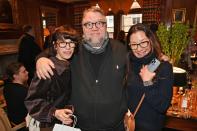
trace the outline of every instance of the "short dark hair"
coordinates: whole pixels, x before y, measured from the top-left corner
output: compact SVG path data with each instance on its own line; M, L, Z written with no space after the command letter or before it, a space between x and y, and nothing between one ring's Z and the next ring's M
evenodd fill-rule
M55 41L59 39L61 40L62 38L66 39L70 39L75 42L78 42L79 35L76 30L69 25L63 25L61 26L57 28L56 27L55 36Z
M11 82L15 79L14 78L13 75L16 74L20 73L19 72L19 69L23 66L25 66L21 63L17 62L13 62L9 64L6 69L6 76L8 81Z
M30 29L31 31L33 27L30 25L24 25L23 28L22 28L24 33L26 33L30 31Z
M54 38L55 43L54 41L55 45L57 40L68 39L73 40L71 41L75 42L75 49L74 51L75 53L78 52L78 46L80 42L81 39L78 33L72 26L68 25L63 25L61 26L56 28L56 30L54 34L55 37Z

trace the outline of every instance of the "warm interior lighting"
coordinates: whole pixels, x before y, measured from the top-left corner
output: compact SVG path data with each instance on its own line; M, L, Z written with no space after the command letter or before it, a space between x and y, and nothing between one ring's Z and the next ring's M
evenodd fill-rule
M96 2L96 7L99 8L100 8L99 4L97 3Z
M135 0L134 0L132 4L130 9L134 9L141 8L141 7L137 1Z
M46 28L43 29L45 38L46 36L50 35L50 33L48 29Z

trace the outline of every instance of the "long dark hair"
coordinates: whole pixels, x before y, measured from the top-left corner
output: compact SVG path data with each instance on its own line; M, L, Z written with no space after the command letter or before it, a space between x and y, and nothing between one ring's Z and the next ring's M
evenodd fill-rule
M130 43L130 36L134 33L139 31L143 31L147 37L150 41L151 47L152 47L152 51L154 51L158 59L159 57L159 60L163 52L162 51L161 45L158 39L155 35L149 28L144 25L140 23L137 24L132 26L131 26L128 32L127 39L127 43Z

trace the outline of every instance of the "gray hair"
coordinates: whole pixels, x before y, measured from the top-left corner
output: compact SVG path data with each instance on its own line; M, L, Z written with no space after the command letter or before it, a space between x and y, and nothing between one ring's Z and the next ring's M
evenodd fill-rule
M82 23L83 25L83 20L87 13L90 12L97 12L104 16L105 18L105 14L103 10L102 9L95 6L91 6L90 8L84 10L83 14ZM105 19L106 21L106 18Z

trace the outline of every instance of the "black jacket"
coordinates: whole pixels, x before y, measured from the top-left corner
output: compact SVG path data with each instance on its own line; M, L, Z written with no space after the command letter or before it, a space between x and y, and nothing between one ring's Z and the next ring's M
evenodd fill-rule
M136 127L136 131L159 131L163 128L164 122L165 114L170 104L172 95L173 77L172 65L168 62L162 62L157 71L156 70L156 75L154 79L154 84L150 86L145 87L141 78L139 74L140 70L142 66L148 64L155 56L154 54L150 54L144 58L139 59L131 55L130 59L131 63L129 64L130 68L128 79L128 88L127 86L128 92L128 102L131 112L134 112L144 92L145 94L145 98L142 104L135 117Z
M15 123L16 124L18 124L26 120L25 119L25 118L27 114L27 110L24 103L26 95L27 95L27 89L28 91L27 87L24 86L20 84L16 83L6 83L4 87L3 91L7 106L7 111L9 120Z
M26 98L25 104L31 117L41 122L40 128L41 127L52 127L55 123L56 122L52 114L54 113L55 109L59 109L63 108L67 103L68 105L68 100L70 96L71 90L70 77L70 67L68 62L59 60L55 57L51 57L50 59L54 62L55 66L54 74L51 78L46 80L40 79L36 76L34 76L34 77L29 88L28 94Z
M29 80L30 80L34 77L33 76L35 69L35 59L36 57L41 51L40 47L36 44L34 37L28 34L24 34L20 40L18 52L18 61L24 64L24 65L26 69L29 73ZM31 82L29 81L28 81L29 84Z
M75 112L74 112L78 119L77 126L83 130L94 131L101 129L104 131L111 129L114 131L116 127L120 125L124 115L127 110L125 92L126 94L125 88L123 88L123 82L125 74L126 56L127 51L125 47L117 41L110 39L107 47L106 47L104 59L101 63L96 64L100 64L97 75L95 75L94 70L90 62L90 55L93 55L85 49L83 45L80 46L78 54L75 55L71 63L72 81L72 87L71 102L75 108Z

